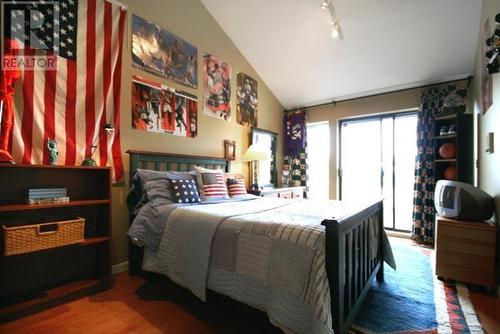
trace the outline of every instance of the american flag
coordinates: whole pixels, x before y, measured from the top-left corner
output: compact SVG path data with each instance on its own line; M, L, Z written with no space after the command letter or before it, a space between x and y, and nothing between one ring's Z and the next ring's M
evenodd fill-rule
M104 0L62 0L57 2L51 1L39 1L31 5L24 14L31 16L18 21L17 13L11 13L8 30L11 35L5 38L12 38L23 45L24 57L39 55L56 59L56 70L21 70L21 78L22 98L16 98L13 136L11 146L11 152L16 161L26 164L47 164L50 159L46 145L48 139L56 139L59 153L58 164L65 165L78 165L87 157L91 156L93 143L96 147L93 156L99 166L113 165L114 181L123 180L123 166L120 141L120 101L122 50L126 17L126 10L120 6ZM33 39L28 36L33 33L36 35L39 45L32 47ZM114 126L114 132L108 133L105 129L106 123Z
M223 173L201 173L202 180L203 186L203 193L204 197L208 198L213 197L227 197L228 193L224 179Z
M228 178L227 180L228 192L230 196L235 196L248 194L247 193L244 183L241 179L232 178Z

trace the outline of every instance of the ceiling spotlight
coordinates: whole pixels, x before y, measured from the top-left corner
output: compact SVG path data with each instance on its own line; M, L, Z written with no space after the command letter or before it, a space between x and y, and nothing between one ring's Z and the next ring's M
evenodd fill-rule
M337 39L341 39L341 33L339 25L337 23L333 23L332 26L331 37Z
M322 0L321 5L321 9L326 10L328 7L328 0Z

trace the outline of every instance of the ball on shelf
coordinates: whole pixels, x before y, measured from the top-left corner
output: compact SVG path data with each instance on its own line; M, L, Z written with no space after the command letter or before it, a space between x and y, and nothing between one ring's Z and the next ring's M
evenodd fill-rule
M457 170L456 166L450 166L446 168L444 172L444 178L448 180L456 180L457 176Z
M441 145L439 149L439 154L441 158L446 159L450 159L455 158L456 154L456 147L454 143L452 143L448 142Z

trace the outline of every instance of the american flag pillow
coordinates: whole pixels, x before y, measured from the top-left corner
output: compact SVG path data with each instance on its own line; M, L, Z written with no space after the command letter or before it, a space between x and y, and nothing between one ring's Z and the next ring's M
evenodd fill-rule
M198 167L196 168L198 184L201 195L202 200L206 200L223 199L228 198L228 194L223 172L222 170L212 170Z
M196 203L200 202L200 197L197 188L196 181L192 179L176 180L170 179L170 188L172 199L174 203Z
M227 185L229 196L232 197L243 195L246 195L247 193L244 183L242 179L231 178L227 178Z

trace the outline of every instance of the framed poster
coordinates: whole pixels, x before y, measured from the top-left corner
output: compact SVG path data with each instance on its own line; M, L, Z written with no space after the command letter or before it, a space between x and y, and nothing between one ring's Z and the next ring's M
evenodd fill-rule
M148 72L171 80L190 87L196 88L198 84L198 53L197 48L179 37L161 28L157 25L136 15L133 15L132 22L132 56L133 66L144 70Z
M258 107L258 98L257 81L249 76L243 73L238 73L237 78L237 121L239 124L251 127L257 127Z
M173 135L188 137L196 137L198 128L197 113L198 106L196 97L187 93L178 91L174 89L149 80L134 76L132 82L132 128L144 131L175 134Z
M204 97L203 106L203 113L208 116L229 121L231 120L231 108L230 104L231 94L231 83L230 85L232 71L230 66L219 58L218 58L208 54L204 55L203 68Z
M488 59L484 56L488 49L485 42L491 35L490 30L490 22L488 17L484 23L482 29L482 33L483 39L481 40L482 46L481 60L482 64L481 80L482 84L482 109L483 115L487 112L493 103L493 89L492 76L488 72L486 67L488 63Z

